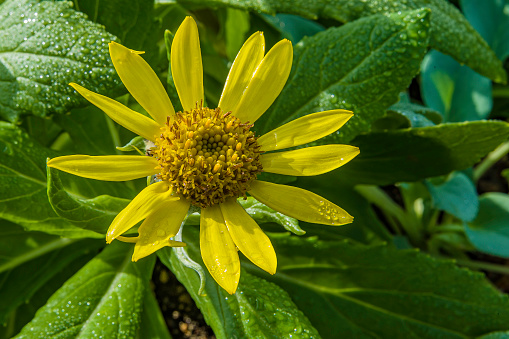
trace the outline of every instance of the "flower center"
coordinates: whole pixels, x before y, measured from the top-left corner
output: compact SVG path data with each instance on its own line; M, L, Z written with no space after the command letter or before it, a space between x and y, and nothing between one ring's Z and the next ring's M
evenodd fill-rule
M204 107L197 107L191 111L179 112L167 119L167 123L161 129L161 135L157 138L151 153L158 161L160 172L157 178L170 182L175 192L190 200L193 205L205 208L218 203L224 202L226 198L245 196L250 184L263 169L259 159L260 148L253 133L250 129L253 125L241 123L239 119L231 115L231 112L223 113L219 107L214 110Z

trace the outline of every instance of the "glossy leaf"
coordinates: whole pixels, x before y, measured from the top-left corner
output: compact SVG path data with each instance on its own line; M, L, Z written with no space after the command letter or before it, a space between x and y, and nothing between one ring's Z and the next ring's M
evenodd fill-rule
M0 5L0 29L2 33L0 40L0 116L10 121L17 121L20 115L25 113L40 116L46 116L52 113L65 113L70 108L81 105L84 101L68 84L75 81L96 92L104 93L119 85L119 81L109 58L107 43L117 38L106 32L103 27L87 20L85 15L72 9L70 2L62 2L27 0L9 0Z
M386 338L460 338L478 336L495 331L508 330L509 312L509 299L484 280L482 274L459 268L452 261L438 260L413 250L399 250L384 246L366 246L348 242L324 242L314 239L283 235L271 238L278 253L279 265L277 275L269 276L261 273L263 277L276 283L290 293L295 303L306 315L324 338L334 338L338 333L347 338L381 337ZM250 272L253 266L246 263L246 267Z
M323 139L325 143L346 143L358 134L369 130L371 123L385 114L385 109L398 100L399 92L406 89L417 72L428 43L429 12L426 8L414 11L388 15L379 15L361 19L338 28L330 28L309 38L305 38L295 47L293 68L286 85L279 97L271 107L262 117L256 127L260 136L276 127L307 114L327 110L341 108L353 111L355 115L339 131ZM409 33L419 31L420 35L413 36Z
M455 170L461 170L473 165L509 137L509 126L506 122L492 121L479 121L477 122L441 124L437 126L393 131L382 133L378 132L360 136L351 142L361 150L360 155L339 170L342 176L346 176L353 182L384 185L399 182L420 180L429 177L443 175Z
M29 230L40 231L72 238L91 237L103 237L100 234L77 227L57 215L48 201L46 179L46 158L61 155L39 145L35 142L19 128L4 122L0 122L0 175L0 194L2 201L0 208L0 217L19 224ZM65 178L64 187L72 187L72 193L85 198L107 193L126 197L131 195L130 190L122 183L115 185L111 183L94 181L64 174L61 178Z
M134 337L138 329L143 300L154 261L149 259L139 263L131 262L131 246L118 243L106 247L104 251L86 265L62 286L37 313L33 320L27 324L16 338L50 337L57 336L61 338L92 337L96 335L111 338L130 338Z
M482 195L479 200L479 212L476 219L467 224L465 228L467 236L473 245L480 251L485 253L502 257L509 258L509 195L502 193L491 192Z
M294 14L313 19L322 18L329 18L344 22L349 22L357 19L375 14L387 14L428 7L433 13L431 18L430 45L434 48L452 56L458 61L467 65L478 72L498 82L505 82L506 76L501 63L488 45L454 6L445 0L368 0L364 1L320 0L310 1L304 0L292 1L272 0L263 2L250 0L177 0L178 3L220 6L227 6L246 10L263 12L268 14L283 13ZM415 30L412 35L419 32ZM456 38L461 35L461 39Z
M0 322L5 323L7 316L19 306L28 301L49 281L72 263L76 265L80 261L80 258L96 251L103 243L99 241L89 240L75 241L38 232L26 232L20 226L3 221L0 225L0 254L2 258L0 268L0 297L2 301L0 305Z

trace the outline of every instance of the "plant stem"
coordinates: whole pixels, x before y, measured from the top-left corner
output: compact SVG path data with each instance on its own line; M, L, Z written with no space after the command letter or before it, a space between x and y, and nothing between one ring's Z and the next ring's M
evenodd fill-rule
M119 136L118 131L112 119L105 114L104 116L113 142L115 147L119 147L122 146L120 141L120 137ZM122 152L117 149L116 148L116 153L118 154L122 154Z
M488 263L484 262L467 260L459 259L455 259L458 265L459 265L475 269L477 269L494 272L509 275L509 266L505 266L496 264Z
M390 198L383 190L376 186L362 185L357 185L355 188L356 191L369 201L381 209L386 213L395 217L408 235L411 241L415 244L421 244L422 240L418 225L414 222L413 218L408 216L403 209Z
M486 156L486 158L474 169L473 178L476 183L482 175L492 166L509 152L509 140L500 145L494 150Z

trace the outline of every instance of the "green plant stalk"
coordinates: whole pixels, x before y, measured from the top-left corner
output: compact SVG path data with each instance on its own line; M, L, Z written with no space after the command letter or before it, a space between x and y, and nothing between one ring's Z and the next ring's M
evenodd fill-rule
M474 269L478 269L493 272L509 275L509 266L505 266L496 264L488 263L484 262L467 260L459 259L455 259L458 265L463 266Z
M486 156L486 158L474 169L473 178L476 183L482 175L498 161L508 153L509 153L509 140L500 145L494 150Z
M120 140L119 134L117 129L112 119L105 114L104 116L113 142L115 147L119 147L122 146ZM117 149L116 148L116 153L118 154L122 154L122 152Z
M362 185L359 185L354 188L359 193L371 203L372 203L390 215L394 216L414 244L421 244L423 240L419 228L418 224L415 224L415 220L411 217L398 205L382 190L378 186Z

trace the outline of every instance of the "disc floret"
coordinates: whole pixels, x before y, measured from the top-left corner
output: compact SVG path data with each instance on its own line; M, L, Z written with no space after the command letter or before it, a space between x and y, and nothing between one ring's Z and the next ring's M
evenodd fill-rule
M155 145L150 154L158 160L160 173L158 179L170 182L173 188L174 192L190 200L193 205L204 208L224 202L226 198L246 196L246 192L250 189L249 185L263 169L259 159L261 151L254 134L250 129L253 125L248 123L243 123L229 112L223 113L220 108L212 109L205 107L197 107L191 111L179 112L168 118L166 124L162 127L160 136L156 138Z

